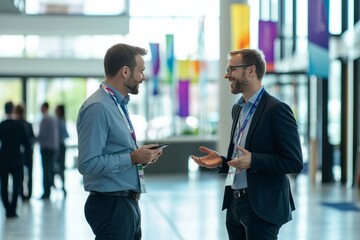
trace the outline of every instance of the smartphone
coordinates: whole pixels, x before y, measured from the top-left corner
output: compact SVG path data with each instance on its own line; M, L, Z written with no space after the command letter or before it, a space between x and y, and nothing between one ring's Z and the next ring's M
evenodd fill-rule
M159 144L155 146L150 148L151 149L165 148L166 147L170 145L170 143L161 143L163 144Z

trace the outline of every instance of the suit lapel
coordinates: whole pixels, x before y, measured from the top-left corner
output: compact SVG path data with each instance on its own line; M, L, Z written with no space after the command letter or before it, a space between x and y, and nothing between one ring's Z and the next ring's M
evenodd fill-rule
M239 120L240 114L242 108L239 104L235 104L237 105L234 105L234 108L232 114L234 120L232 125L231 134L231 141L234 137L234 134Z
M235 134L237 124L239 120L241 109L242 109L240 105L239 104L235 104L232 109L232 117L233 121L232 124L231 133L230 142L227 155L227 159L231 159L234 148L234 140L233 142L234 136L234 132ZM227 164L226 165L227 167ZM227 170L226 171L227 173Z

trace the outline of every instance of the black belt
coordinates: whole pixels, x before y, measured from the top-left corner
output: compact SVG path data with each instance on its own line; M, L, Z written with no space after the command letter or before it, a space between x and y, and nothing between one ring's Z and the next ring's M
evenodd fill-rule
M238 199L239 198L246 197L247 195L247 189L240 189L238 190L233 190L233 194L234 198Z
M91 191L90 194L102 196L106 196L127 197L131 198L136 201L137 201L141 198L140 197L141 194L136 192L130 191L125 191L107 192L103 192Z

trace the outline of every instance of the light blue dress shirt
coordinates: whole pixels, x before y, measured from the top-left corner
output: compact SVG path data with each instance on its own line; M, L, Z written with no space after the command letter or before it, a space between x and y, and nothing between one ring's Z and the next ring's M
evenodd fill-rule
M125 121L112 97L100 87L97 91L90 96L83 104L79 111L77 121L78 143L78 170L83 175L84 187L86 191L110 192L130 190L140 192L140 186L136 164L132 164L130 154L137 147L132 137ZM111 86L107 85L114 93L119 103L126 105L129 100L129 96L123 96Z
M45 114L42 119L40 123L38 139L39 144L41 149L48 149L56 151L59 147L59 134L57 122L56 118L53 117L47 114Z
M237 145L235 141L242 125L256 100L262 89L261 87L257 92L254 93L248 101L249 102L245 102L244 98L242 96L239 100L238 103L242 108L240 113L239 122L241 124L237 124L236 133L235 135L234 133L234 139L235 149ZM237 171L235 175L234 183L232 185L232 189L243 189L247 188L247 181L246 170L242 170L244 171ZM245 147L246 140L249 128L251 124L253 116L255 112L254 112L250 117L249 121L248 121L243 133L242 137L240 140L240 146ZM242 152L239 150L237 150L237 154L236 156L237 158L241 156L242 156Z

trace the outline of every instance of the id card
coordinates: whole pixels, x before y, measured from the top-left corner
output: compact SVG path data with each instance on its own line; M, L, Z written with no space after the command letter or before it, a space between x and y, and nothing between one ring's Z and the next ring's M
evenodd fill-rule
M141 164L137 164L137 168L140 184L142 194L143 193L147 192L146 191L145 183L145 179L143 165Z
M236 168L232 166L230 166L229 169L225 183L225 186L232 186L234 182L236 172Z
M225 186L232 186L235 180L235 174L238 172L236 168L232 166L229 166L229 169L225 183ZM242 153L235 148L234 150L232 159L238 158L243 155L242 154Z

